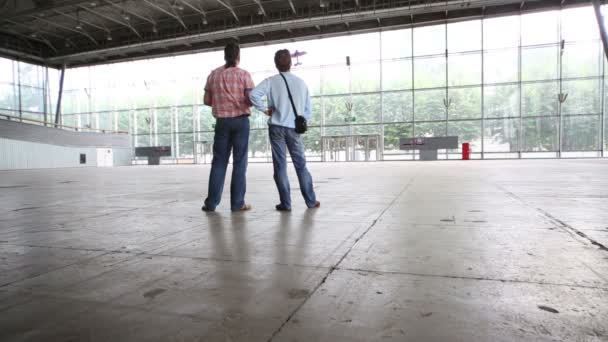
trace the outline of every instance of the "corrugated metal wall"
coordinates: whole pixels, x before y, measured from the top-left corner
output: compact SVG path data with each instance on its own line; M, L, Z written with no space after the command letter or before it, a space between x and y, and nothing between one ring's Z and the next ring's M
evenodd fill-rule
M71 147L52 145L0 138L0 169L20 169L43 168L73 167L90 166L96 166L96 148L92 147ZM86 154L86 164L80 164L80 153Z
M114 166L131 165L132 156L133 154L130 143L130 135L122 134L80 133L53 128L0 120L0 170L17 169L74 167L86 167L97 166L97 148L112 149ZM86 154L86 164L80 164L80 154Z

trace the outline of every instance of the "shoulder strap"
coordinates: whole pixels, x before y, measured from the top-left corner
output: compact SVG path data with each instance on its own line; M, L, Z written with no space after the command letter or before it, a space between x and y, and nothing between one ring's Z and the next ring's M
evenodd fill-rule
M280 74L284 81L287 88L287 90L290 102L291 102L292 108L296 117L298 116L298 114L294 103L291 92L286 79L284 75L281 72Z

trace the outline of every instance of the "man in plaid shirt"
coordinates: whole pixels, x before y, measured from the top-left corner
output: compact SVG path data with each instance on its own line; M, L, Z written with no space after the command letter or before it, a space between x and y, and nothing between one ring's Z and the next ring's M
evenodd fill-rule
M212 113L216 120L213 148L213 160L209 180L208 195L202 208L203 211L214 211L221 200L227 167L231 152L233 153L233 166L231 184L231 211L243 211L250 210L251 206L245 203L244 198L246 190L246 173L248 158L249 118L251 114L249 96L249 92L254 86L250 73L238 67L240 60L240 47L234 43L228 43L224 50L225 65L216 69L208 76L205 88L204 104L212 107Z

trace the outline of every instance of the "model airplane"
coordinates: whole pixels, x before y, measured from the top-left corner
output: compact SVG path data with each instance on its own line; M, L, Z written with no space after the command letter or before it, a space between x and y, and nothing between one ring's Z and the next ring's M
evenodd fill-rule
M304 51L300 51L296 50L295 52L291 54L291 57L295 57L296 59L296 64L295 62L294 66L298 66L303 64L299 61L299 57L307 54L308 53Z

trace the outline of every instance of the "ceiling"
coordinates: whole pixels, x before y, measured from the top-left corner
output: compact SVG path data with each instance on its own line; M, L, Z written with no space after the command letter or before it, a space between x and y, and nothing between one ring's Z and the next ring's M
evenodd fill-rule
M533 1L511 0L322 0L72 0L0 0L0 55L54 67L66 66L71 67L218 49L230 40L236 40L245 46L271 42L341 34L358 31L408 25L418 25L433 22L501 14L516 13L522 9L534 10L564 6L565 0L537 0ZM568 0L567 5L589 3L582 0Z

